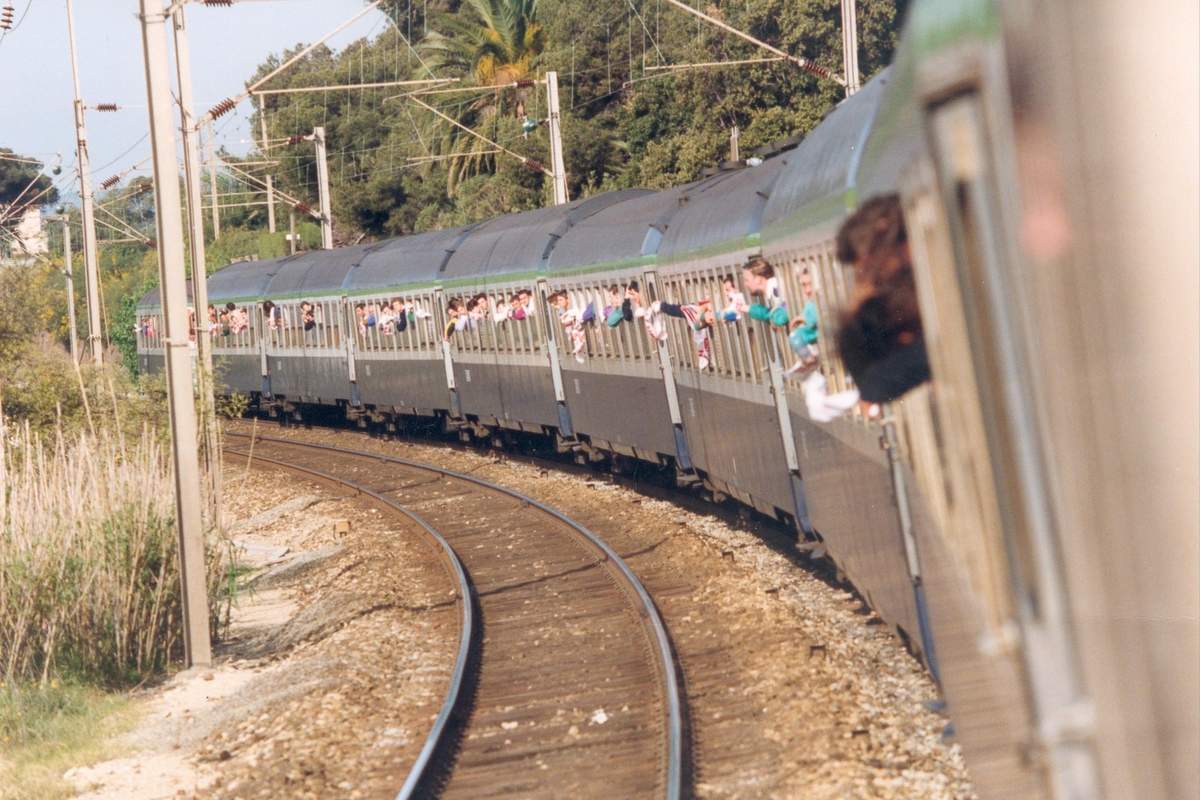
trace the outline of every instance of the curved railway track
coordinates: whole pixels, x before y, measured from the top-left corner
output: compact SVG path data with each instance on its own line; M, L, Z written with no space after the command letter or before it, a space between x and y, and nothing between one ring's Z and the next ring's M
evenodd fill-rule
M398 797L665 797L673 800L685 793L683 705L671 647L664 625L647 591L617 553L586 527L523 494L473 476L390 456L308 442L225 432L244 446L226 447L226 452L342 485L410 517L436 543L451 574L456 576L462 619L455 670L441 710Z

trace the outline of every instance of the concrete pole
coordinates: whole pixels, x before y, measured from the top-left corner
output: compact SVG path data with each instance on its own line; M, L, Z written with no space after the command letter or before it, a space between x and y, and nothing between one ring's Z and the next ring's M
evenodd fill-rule
M851 96L861 88L859 73L856 10L856 0L841 0L843 35L843 48L846 96Z
M268 230L271 234L276 232L276 221L274 199L273 177L269 171L265 177L268 220ZM269 149L266 118L266 99L260 95L259 100L260 104L259 108L262 144L261 149L265 159Z
M205 548L195 406L187 324L187 303L181 203L175 140L172 125L172 105L164 11L160 0L140 0L140 20L142 29L156 205L157 238L161 292L164 317L168 398L175 472L176 518L178 528L186 667L205 666L212 662L205 566Z
M211 211L214 236L214 242L220 238L220 221L217 179L214 134L212 122L210 120L206 125L206 131L205 142L206 146L211 200Z
M73 268L69 219L64 213L62 217L63 233L64 269L66 284L67 307L68 313L70 351L73 362L78 364L79 359L77 335L77 324L74 301Z
M548 122L551 150L551 170L553 174L554 192L554 199L556 206L569 202L561 136L561 124L557 75L557 71L547 71L546 76L546 84L549 116Z
M210 518L219 525L221 501L221 478L217 424L216 423L212 347L207 310L208 306L206 259L200 175L200 155L194 118L189 48L183 4L179 4L172 12L172 23L177 79L189 233L189 250L192 268L192 290L198 362L201 366L199 390L200 404L200 423L203 434L205 470L209 486Z
M77 137L77 156L80 185L83 249L85 264L85 284L89 326L88 335L88 347L95 365L101 366L103 358L97 241L95 225L94 200L90 180L90 162L84 116L84 105L81 97L73 23L73 10L71 0L67 0L66 5L71 65L74 88L74 115Z
M327 152L324 127L318 126L314 128L313 136L316 148L316 155L318 176L319 208L321 216L322 249L333 249L332 221L327 159Z
M296 242L295 215L294 209L289 209L289 236L288 236L290 251L290 255L295 255L297 249Z
M740 160L740 149L739 145L740 133L739 127L735 125L732 129L730 135L730 160L735 162Z

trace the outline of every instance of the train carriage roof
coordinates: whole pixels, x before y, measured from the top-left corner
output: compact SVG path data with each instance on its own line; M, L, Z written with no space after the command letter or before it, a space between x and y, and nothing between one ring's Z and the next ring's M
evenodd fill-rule
M622 201L610 204L563 233L550 253L546 266L551 271L569 271L573 269L633 266L654 258L659 249L663 236L680 207L680 197L689 187L683 186L656 192L644 190L622 192Z
M282 260L274 275L264 288L263 293L275 299L299 299L303 296L339 293L350 269L361 261L369 249L377 245L357 245L329 250L315 250Z
M453 253L475 226L465 226L416 234L385 241L370 247L364 256L346 274L342 287L347 293L359 293L434 282Z
M697 255L714 248L734 248L755 242L760 229L765 205L786 163L784 155L765 160L760 166L725 171L685 187L678 201L681 206L666 229L659 252L659 259L677 260L689 255Z
M261 261L250 261L231 264L208 277L208 293L211 302L215 303L247 298L258 299L271 279L281 267L286 258Z
M556 244L568 231L607 207L648 192L642 188L605 193L574 201L566 205L543 208L495 218L482 223L471 231L448 261L441 277L446 280L467 279L475 276L538 272L543 269Z
M857 164L868 132L885 93L891 70L886 68L852 97L843 101L786 157L787 165L780 175L765 208L762 222L764 239L779 236L797 227L840 218L856 200L853 194Z

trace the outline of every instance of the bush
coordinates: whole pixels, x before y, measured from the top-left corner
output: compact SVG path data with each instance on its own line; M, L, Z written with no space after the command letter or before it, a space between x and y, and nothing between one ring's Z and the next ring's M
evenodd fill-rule
M14 429L0 417L0 683L43 682L62 674L105 685L124 685L160 671L181 654L182 613L170 463L161 443L147 428L131 442L121 433L83 431L69 439L59 433L48 443L27 424ZM229 569L229 558L213 539L207 549L211 616L215 625L230 600L221 578Z

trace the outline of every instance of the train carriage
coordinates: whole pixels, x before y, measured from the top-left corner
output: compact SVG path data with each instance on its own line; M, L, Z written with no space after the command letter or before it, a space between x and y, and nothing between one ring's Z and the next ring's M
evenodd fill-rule
M827 553L938 679L980 797L1184 797L1200 792L1197 663L1200 658L1196 420L1197 336L1195 253L1197 116L1173 116L1162 84L1147 92L1121 65L1137 59L1118 31L1153 12L1114 2L1068 2L1044 17L1031 3L914 2L895 63L834 109L814 131L754 166L730 164L695 183L656 192L629 189L441 232L263 262L234 264L210 278L210 298L249 311L249 330L213 342L219 382L266 408L298 413L305 403L342 406L353 417L383 421L415 413L482 436L508 429L551 435L559 446L598 459L636 458L673 468L680 482L732 497L792 525L805 548ZM720 282L759 253L776 265L792 316L800 312L802 275L815 286L819 323L816 368L833 391L854 386L830 339L855 290L853 270L835 259L835 232L863 199L898 192L904 210L933 380L885 407L879 420L855 411L830 422L812 420L783 329L749 319L717 323L703 370L687 323L670 318L665 342L649 337L640 323L608 326L602 318L610 287L638 282L644 301L724 303ZM534 293L530 318L487 321L444 338L447 300L482 293L501 299L523 288ZM148 372L162 367L158 298L152 293L139 306L139 365ZM545 300L559 290L597 317L578 344ZM1196 75L1187 44L1178 42L1166 60L1197 97ZM411 310L403 332L370 318L395 300ZM1146 340L1114 334L1113 318L1136 324ZM1095 86L1098 75L1122 100L1116 109ZM299 302L314 303L314 325L306 331ZM1098 264L1121 287L1111 291L1093 272ZM1168 280L1141 280L1147 264ZM268 299L281 309L274 318L260 311Z

